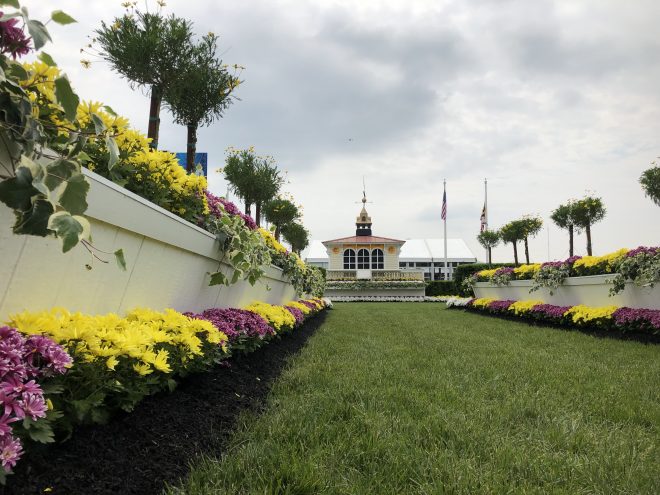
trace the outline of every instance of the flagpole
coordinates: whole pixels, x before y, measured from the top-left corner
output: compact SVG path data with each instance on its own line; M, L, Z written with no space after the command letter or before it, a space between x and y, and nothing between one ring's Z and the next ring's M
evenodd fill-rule
M484 229L488 231L488 216L487 195L487 178L484 179L485 195L485 201L484 205L485 214L484 218L485 222L485 226ZM487 256L487 261L490 265L491 261L490 256L490 252L487 248L486 252Z
M444 219L444 257L445 275L444 280L449 280L448 260L447 255L447 226L446 213ZM443 181L443 196L445 199L445 208L446 206L446 178Z

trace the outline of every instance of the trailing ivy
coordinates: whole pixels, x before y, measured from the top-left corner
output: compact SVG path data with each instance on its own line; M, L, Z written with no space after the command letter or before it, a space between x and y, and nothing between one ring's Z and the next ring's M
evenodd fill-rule
M25 68L15 59L32 51L30 40L38 52L51 38L43 22L29 19L27 9L20 9L19 2L3 2L18 9L11 14L4 13L0 21L4 34L0 42L0 201L13 210L15 217L13 233L23 235L47 236L53 235L59 238L65 253L81 242L90 250L91 235L89 222L82 216L87 208L86 198L89 185L82 173L82 165L87 156L83 149L89 138L103 139L111 150L117 147L111 130L95 124L94 128L82 130L69 126L66 121L75 120L80 99L73 90L66 75L55 70L55 61L46 53L40 53L40 66L57 73L56 77L49 78L37 73L36 69ZM62 11L54 11L50 20L59 24L69 24L76 21ZM119 251L115 253L119 265L123 265L123 254ZM112 156L107 167L111 168L116 160Z

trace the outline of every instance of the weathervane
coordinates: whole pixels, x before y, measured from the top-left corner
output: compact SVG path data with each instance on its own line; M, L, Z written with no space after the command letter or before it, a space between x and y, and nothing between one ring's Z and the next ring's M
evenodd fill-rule
M366 194L366 189L365 176L363 176L363 197L361 201L363 204L370 203L368 204L373 204L373 202L371 201L367 201ZM354 202L357 204L360 202Z

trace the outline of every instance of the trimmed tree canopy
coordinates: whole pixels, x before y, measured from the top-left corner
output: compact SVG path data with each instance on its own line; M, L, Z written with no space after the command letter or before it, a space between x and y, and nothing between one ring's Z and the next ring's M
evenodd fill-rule
M646 194L656 205L660 206L660 166L655 166L643 172L640 178L640 182Z
M275 236L279 241L280 235L284 226L294 222L300 215L299 209L294 203L287 199L281 198L276 198L268 201L264 204L264 214L268 221L276 226Z
M293 222L283 226L282 231L283 238L291 245L293 251L298 254L309 245L309 233L305 227L302 224Z

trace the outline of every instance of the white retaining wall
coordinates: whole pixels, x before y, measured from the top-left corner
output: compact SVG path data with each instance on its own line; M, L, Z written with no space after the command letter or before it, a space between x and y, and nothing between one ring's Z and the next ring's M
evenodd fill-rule
M209 274L220 269L231 278L232 268L221 262L222 254L213 235L94 173L84 170L91 187L88 196L89 207L85 215L91 221L94 246L110 253L122 247L126 258L127 270L122 272L117 266L113 255L98 254L110 262L105 264L93 259L83 246L79 245L66 254L62 254L59 239L14 235L11 230L14 218L11 210L0 203L0 322L6 321L9 315L24 310L36 311L59 306L75 311L96 314L111 312L121 313L136 307L147 307L157 310L171 308L181 311L197 311L214 307L243 307L256 300L280 304L296 298L295 290L279 268L270 266L265 276L252 287L246 280L230 286L208 286ZM92 270L86 269L85 264L92 264Z
M530 293L529 291L533 284L532 280L524 280L512 281L506 286L499 286L486 282L478 282L473 289L477 298L495 298L501 300L541 300L545 303L562 306L569 306L581 304L594 307L613 305L623 307L637 308L660 309L660 283L655 284L654 288L638 287L631 282L627 282L625 290L613 296L609 296L609 291L612 286L611 280L614 275L599 275L595 276L571 277L564 280L563 284L551 295L549 289L543 288Z

